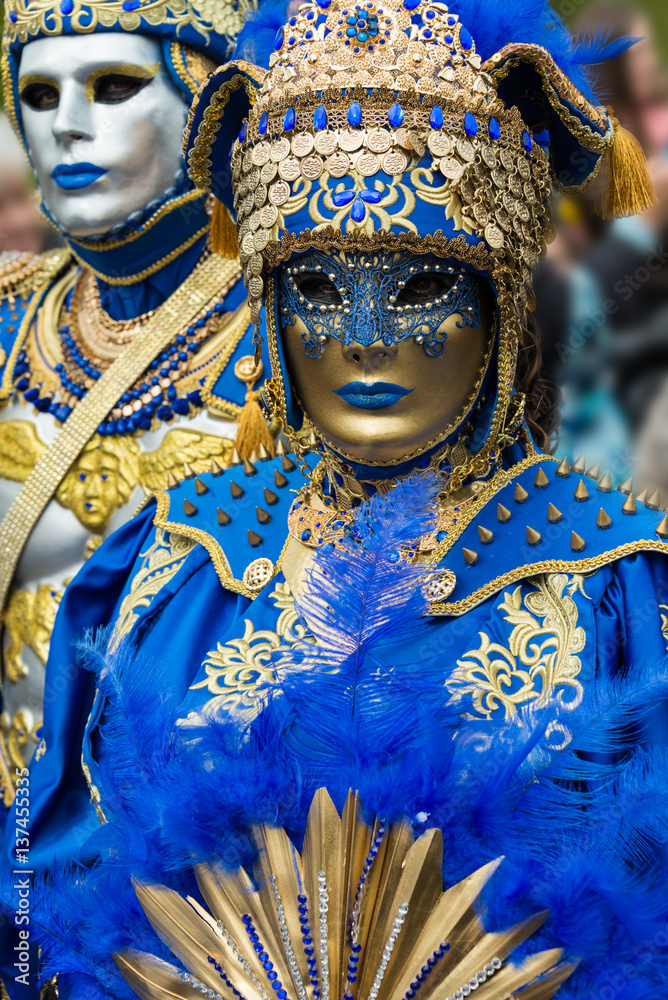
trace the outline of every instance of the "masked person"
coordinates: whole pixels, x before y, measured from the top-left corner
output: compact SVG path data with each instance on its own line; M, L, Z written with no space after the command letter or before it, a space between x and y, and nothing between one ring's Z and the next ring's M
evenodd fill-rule
M234 209L252 319L270 354L271 376L262 388L266 408L280 422L292 451L195 477L157 495L91 557L60 603L47 670L49 683L67 687L66 713L47 713L42 752L31 768L32 855L37 868L80 853L96 813L102 827L80 856L93 864L129 797L136 796L136 827L112 853L115 865L133 850L152 871L175 863L162 827L170 820L185 842L196 833L188 803L215 814L221 838L259 786L268 813L291 808L250 761L229 795L224 738L216 753L199 755L199 743L216 724L261 722L271 689L290 684L292 696L310 705L309 666L316 655L347 660L340 691L336 666L325 673L330 717L301 715L300 748L315 761L347 712L348 679L364 653L368 708L383 716L385 695L373 696L373 677L387 681L387 705L408 676L413 687L406 714L420 706L419 678L425 675L424 706L454 704L463 734L474 723L481 738L544 707L554 714L539 740L547 753L567 746L581 720L635 663L661 664L666 654L667 521L651 496L642 502L594 465L559 463L541 450L546 422L536 390L537 346L527 327L532 270L552 234L550 205L553 177L565 188L583 185L602 167L608 172L608 212L634 211L652 197L638 148L588 91L570 38L549 9L488 4L484 9L414 0L316 0L303 4L278 33L268 75L241 61L220 69L202 88L191 114L187 156L192 179ZM204 776L193 792L185 776L160 809L149 803L151 788L172 765L172 742L155 738L172 714L181 739L192 742ZM141 997L215 992L203 979L180 986L160 962L131 981ZM79 665L72 646L84 631L106 624L97 681ZM120 730L133 710L145 726L145 739L117 759ZM161 936L186 965L195 954L181 922ZM402 617L412 592L425 596L424 614ZM232 186L215 180L231 153ZM14 844L5 840L5 864L15 858ZM273 759L280 771L282 744L273 743ZM373 613L367 578L375 574ZM373 658L365 643L375 629Z
M102 538L129 517L146 490L163 487L189 473L227 462L247 386L238 376L248 316L235 244L227 244L227 257L210 253L208 197L186 177L181 144L188 107L199 85L224 57L243 22L244 4L69 2L46 5L9 1L4 18L4 93L6 110L27 152L36 177L43 215L65 240L66 247L41 254L7 254L0 263L1 415L0 427L1 601L4 611L4 710L0 740L0 768L5 806L12 800L14 771L28 761L41 735L43 680L50 630L64 587ZM220 377L225 385L222 404L209 398L208 385Z

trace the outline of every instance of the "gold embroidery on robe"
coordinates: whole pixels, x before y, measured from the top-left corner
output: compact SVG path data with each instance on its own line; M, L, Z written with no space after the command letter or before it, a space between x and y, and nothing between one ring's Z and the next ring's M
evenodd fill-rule
M666 647L668 650L668 605L659 605L661 612L665 611L666 613L661 613L661 629L664 639L666 643Z
M103 533L115 511L126 504L135 488L141 484L151 490L166 489L169 471L182 478L183 464L187 462L196 474L208 471L212 458L223 459L224 465L233 448L233 440L191 429L171 429L164 437L159 447L153 451L143 452L138 439L131 436L93 436L72 466L56 491L55 498L60 505L71 510L86 529L95 534ZM32 421L13 420L0 422L0 477L17 482L24 482L47 448Z
M519 707L532 703L538 706L553 698L560 708L569 711L578 707L583 697L583 688L578 676L581 670L581 661L578 655L585 648L586 636L584 628L578 626L578 608L572 596L577 589L585 595L582 576L559 573L540 576L525 582L533 588L523 597L523 585L505 594L498 608L504 612L504 618L514 626L508 639L508 646L493 642L485 632L480 632L480 646L465 653L446 682L446 687L454 703L470 695L473 711L463 717L470 719L490 719L496 710L504 709L506 723L517 717Z
M47 584L40 584L35 592L24 590L16 590L11 593L5 616L5 644L4 655L7 680L14 683L28 674L28 669L22 658L23 647L27 647L33 651L43 666L46 665L51 634L62 593Z
M266 688L276 681L278 674L277 663L272 659L273 653L288 651L301 643L314 641L295 610L294 599L288 583L278 583L269 597L280 612L274 630L256 630L252 622L246 618L244 636L223 645L219 643L216 649L208 653L204 664L207 675L205 679L193 685L192 690L205 688L215 697L206 702L203 713L234 712L249 722L261 708L262 695L258 695L257 688Z
M112 653L123 638L129 634L139 617L138 609L148 607L153 599L167 583L173 578L196 543L190 539L176 533L167 532L157 528L154 541L149 548L140 554L142 561L141 566L133 578L129 592L122 601L109 648Z

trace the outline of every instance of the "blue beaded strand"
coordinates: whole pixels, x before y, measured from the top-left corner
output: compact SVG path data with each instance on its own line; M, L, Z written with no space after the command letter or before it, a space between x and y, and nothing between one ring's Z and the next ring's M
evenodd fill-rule
M317 968L317 964L310 927L308 913L308 897L304 894L299 894L297 898L298 904L299 919L304 952L306 959L314 997L318 1000L321 994L318 977Z
M414 1000L422 984L440 960L450 948L449 942L441 942L439 948L434 951L431 957L427 960L427 964L423 965L410 985L404 996L403 1000Z
M248 914L244 914L242 918L247 934L255 952L258 953L258 957L262 963L264 970L272 988L276 993L277 1000L287 1000L287 993L280 980L266 951L252 922L252 917Z

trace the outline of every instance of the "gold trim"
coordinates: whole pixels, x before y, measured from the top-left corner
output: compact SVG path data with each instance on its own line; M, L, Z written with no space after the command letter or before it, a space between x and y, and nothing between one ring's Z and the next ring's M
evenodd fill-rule
M160 206L152 216L143 224L141 229L135 230L123 236L108 242L102 241L89 241L85 239L77 239L75 245L93 251L108 251L129 244L143 235L166 215L183 206L202 197L204 192L196 189L184 193ZM105 281L112 281L105 275L97 275L103 277ZM91 269L87 263L83 262L85 267ZM70 248L74 254L76 252L70 244Z
M153 523L156 527L180 534L197 542L207 551L223 588L240 594L252 600L258 596L258 592L250 590L242 581L234 577L230 565L220 544L213 536L203 530L181 522L167 520L170 512L171 495L166 491L154 494L156 501L156 512ZM274 565L274 571L268 582L278 574L291 536L288 534L280 554ZM258 556L254 556L250 561L254 561Z
M246 301L235 312L232 317L232 322L238 319L240 324L239 328L228 334L227 340L219 356L216 360L200 391L201 398L204 406L229 416L234 420L238 419L242 411L243 407L213 395L212 390L219 376L225 369L230 359L244 335L250 324L250 310Z
M152 275L166 266L196 243L199 239L207 234L210 229L210 222L207 222L203 227L182 244L175 248L167 255L142 271L129 277L119 278L112 278L109 274L95 268L87 261L78 255L74 246L72 246L72 254L81 266L109 284L116 286L127 286L135 284ZM104 246L100 249L107 250L109 246ZM146 226L142 231L146 232ZM129 242L129 238L123 242Z
M639 551L660 551L668 555L668 542L650 539L625 543L600 555L586 559L569 561L563 560L546 560L521 566L490 581L467 598L456 602L431 605L429 615L459 615L471 609L502 589L507 585L534 576L547 573L585 574L593 572L621 558Z
M13 374L18 355L22 349L32 322L52 279L51 274L45 282L36 289L27 308L20 325L19 332L14 343L4 370L0 390L0 404L5 402L13 392Z

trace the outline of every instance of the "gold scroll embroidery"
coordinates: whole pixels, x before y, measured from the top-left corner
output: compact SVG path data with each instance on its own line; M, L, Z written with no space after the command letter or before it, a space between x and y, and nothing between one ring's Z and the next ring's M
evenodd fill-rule
M22 658L23 647L27 647L33 651L43 666L46 665L51 634L62 593L47 584L40 584L35 592L24 590L15 590L10 596L5 616L6 643L4 653L7 680L16 683L28 674L28 669Z
M514 626L510 634L507 647L491 641L486 633L480 632L480 647L464 654L445 684L453 702L471 696L473 711L464 716L470 719L482 718L490 720L494 712L503 708L506 723L517 717L519 707L532 702L538 706L554 698L561 709L570 711L578 707L583 698L583 686L577 678L582 666L578 654L585 648L586 636L585 629L578 625L578 608L572 596L577 589L585 595L582 576L559 573L539 576L527 582L533 589L523 597L522 585L504 594L498 608L504 612L504 618Z
M301 643L314 641L303 622L299 618L294 605L294 598L287 583L279 583L269 596L280 613L276 622L275 630L256 630L252 622L246 618L244 636L224 645L219 643L216 649L208 653L204 664L207 675L205 679L193 685L192 690L205 688L215 696L206 703L203 709L204 713L234 712L249 722L261 709L261 702L256 689L274 684L278 675L277 665L272 659L272 655L278 651L287 651Z
M194 546L193 541L178 534L166 532L162 529L157 529L154 543L140 555L142 559L141 566L133 578L129 592L122 601L109 647L112 653L123 638L129 634L139 617L138 609L148 607L153 599L159 592L175 575Z
M667 649L668 649L668 606L664 604L659 606L662 612L665 610L666 613L661 613L661 630L665 640Z

